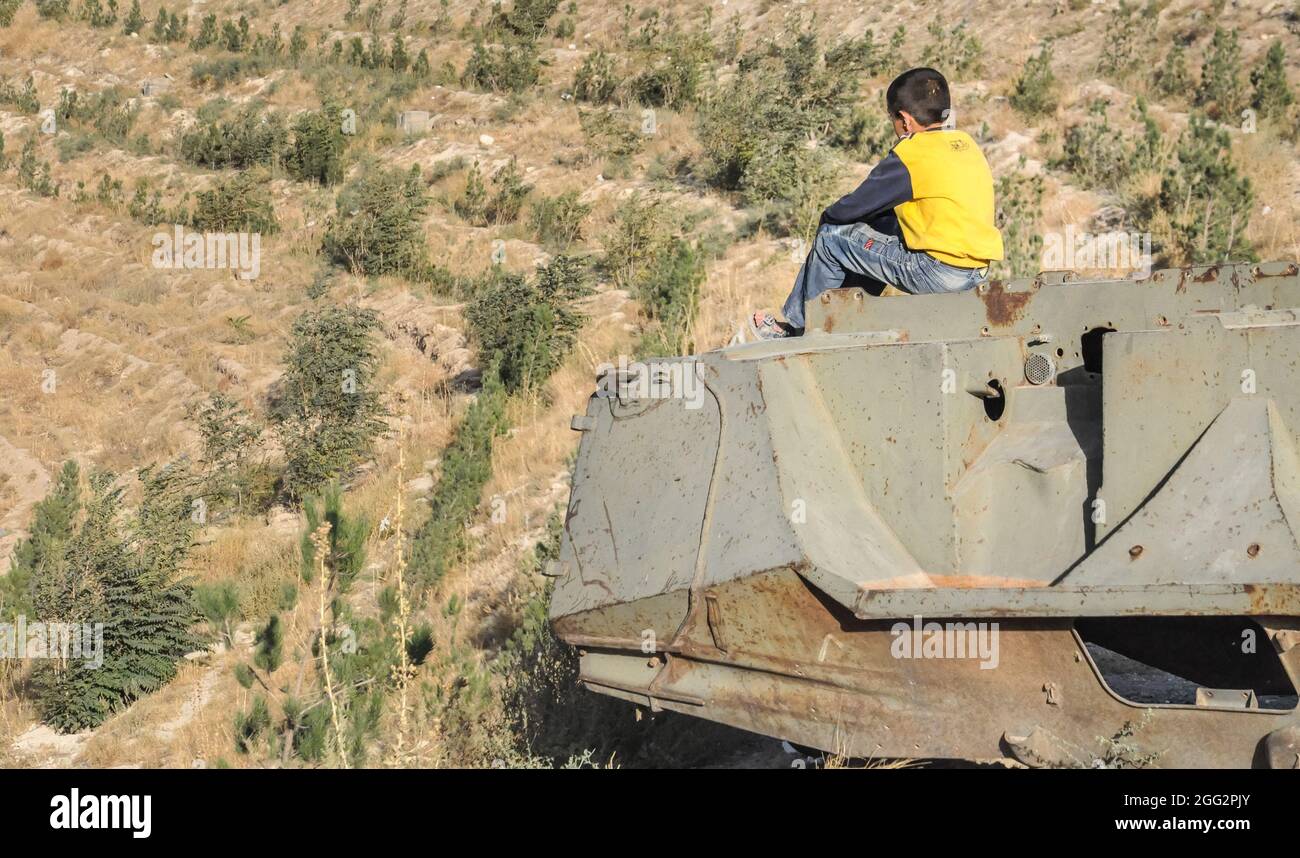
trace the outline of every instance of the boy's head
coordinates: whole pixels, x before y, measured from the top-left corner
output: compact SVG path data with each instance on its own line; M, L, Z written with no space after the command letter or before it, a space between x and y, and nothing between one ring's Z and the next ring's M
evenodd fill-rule
M887 89L886 98L887 109L898 137L944 122L950 109L950 96L947 81L941 73L931 68L922 67L908 70L893 80Z

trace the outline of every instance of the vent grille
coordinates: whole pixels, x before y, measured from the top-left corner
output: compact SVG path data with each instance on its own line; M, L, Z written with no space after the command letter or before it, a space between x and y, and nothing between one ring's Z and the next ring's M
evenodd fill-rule
M1025 360L1024 371L1026 380L1033 385L1042 385L1052 381L1056 373L1056 364L1049 356L1034 352Z

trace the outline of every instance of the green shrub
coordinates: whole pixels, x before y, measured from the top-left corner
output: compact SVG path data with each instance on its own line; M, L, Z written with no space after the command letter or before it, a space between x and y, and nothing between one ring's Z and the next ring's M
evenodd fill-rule
M539 79L541 63L535 43L517 39L507 39L504 44L487 46L481 41L476 43L461 77L461 83L492 92L523 92L536 85Z
M1204 109L1211 118L1218 120L1236 121L1247 102L1246 90L1241 77L1241 57L1237 31L1217 27L1202 68L1200 83L1195 95L1195 105Z
M147 22L143 15L140 5L139 0L132 0L132 5L128 14L124 21L123 30L124 34L131 35L140 33Z
M204 405L195 408L191 416L197 426L203 445L201 460L205 476L204 494L215 503L232 503L241 511L249 501L257 507L271 499L271 478L258 454L262 441L263 429L243 407L222 393L214 393Z
M95 145L94 140L91 136L82 134L69 134L56 138L55 144L60 163L66 163L93 150Z
M415 62L412 67L412 76L418 79L427 79L431 74L429 62L426 49L422 48L416 58ZM454 71L451 71L448 76L454 76Z
M451 175L465 168L467 162L465 156L457 155L434 162L429 171L428 182L432 185L442 181Z
M1252 105L1261 118L1283 118L1296 99L1287 78L1285 64L1285 51L1280 41L1274 41L1270 47L1263 62L1251 72L1251 83L1253 88Z
M1175 43L1166 54L1163 63L1155 75L1154 86L1157 94L1166 97L1187 95L1191 93L1192 87L1186 64L1185 50L1182 45Z
M278 161L287 136L280 118L274 114L259 116L254 110L246 109L231 121L210 121L183 135L181 142L181 154L184 159L196 165L213 169L233 168L240 169L258 165L270 166Z
M1134 108L1135 116L1143 125L1142 136L1131 138L1111 126L1107 117L1108 102L1101 98L1090 104L1088 121L1066 129L1062 156L1054 165L1071 171L1085 188L1100 187L1119 192L1125 182L1139 172L1160 167L1161 153L1160 133L1149 113L1145 100L1139 98Z
M492 177L492 185L493 191L486 203L485 216L488 223L499 225L513 223L518 219L524 201L532 190L532 186L525 183L519 170L516 158L512 157L509 162L497 170Z
M472 224L483 226L488 224L486 212L488 195L487 191L478 162L474 162L467 176L467 182L462 196L453 203L453 210L463 219Z
M695 102L699 97L704 81L704 70L712 59L715 52L711 37L706 27L687 32L671 22L665 31L659 32L657 25L658 18L656 13L649 20L639 40L645 47L645 68L626 83L630 97L644 106L678 109Z
M374 437L385 428L374 378L378 360L372 336L379 323L373 312L357 307L328 305L307 310L294 322L285 359L286 369L270 413L286 457L285 488L299 498L352 469L360 456L369 451Z
M180 16L173 13L169 13L165 7L161 7L154 21L152 32L152 40L159 43L169 43L185 41L187 37L188 21L188 16Z
M638 345L638 353L642 356L654 356L688 354L694 351L692 335L705 274L704 257L698 246L675 236L666 249L654 257L643 278L639 281L636 295L651 323Z
M1030 57L1016 81L1009 99L1011 106L1023 114L1032 118L1052 113L1056 108L1058 101L1056 90L1056 78L1051 68L1052 52L1050 44L1044 43L1037 54Z
M901 23L892 33L887 43L877 43L873 33L868 29L861 37L842 40L827 50L825 57L826 64L833 68L841 68L866 77L886 76L892 78L909 66L903 55L907 29Z
M66 19L70 10L70 0L34 0L38 15L43 19L61 21Z
M559 7L559 0L515 0L509 11L503 13L498 10L496 19L489 24L489 28L502 28L521 38L533 41L545 33L549 21Z
M80 17L94 28L107 28L117 21L117 5L116 0L109 0L107 9L97 0L83 0L82 8Z
M615 214L616 227L604 240L605 254L602 264L603 269L617 288L634 291L656 258L670 247L674 239L684 231L684 217L673 204L664 197L636 192L621 203Z
M0 0L0 27L8 27L12 22L15 15L24 0Z
M21 113L30 114L37 114L40 110L40 104L35 87L34 80L29 76L21 88L9 81L0 81L0 105L12 106Z
M570 190L552 197L543 197L534 201L530 215L530 228L537 240L549 249L563 251L582 238L582 223L591 211L591 206L581 202L578 192Z
M637 351L643 355L687 354L693 350L690 336L697 310L704 273L704 257L699 247L685 239L690 226L682 214L661 198L637 194L625 201L616 213L616 228L605 242L604 270L619 288L626 289L641 303L649 324Z
M1136 3L1121 0L1114 8L1105 27L1105 36L1097 66L1098 71L1102 74L1115 76L1122 79L1132 73L1143 57L1143 50L1148 42L1144 26L1146 21L1154 21L1156 11L1148 7L1145 11Z
M878 106L859 107L855 109L847 125L832 142L856 160L868 163L875 163L886 155L898 141L892 124L882 103Z
M319 111L308 112L299 116L294 125L292 140L284 158L286 168L293 177L301 181L314 181L323 185L332 185L342 181L344 170L343 157L347 142L346 137L342 132L342 117L339 107L330 105Z
M516 159L512 157L510 161L497 170L491 177L491 191L484 182L477 163L470 169L464 194L452 205L457 214L471 224L478 226L501 225L512 223L517 220L525 200L533 188L523 181Z
M400 274L414 278L427 277L429 268L427 247L422 222L428 203L418 166L408 172L371 167L341 190L321 248L330 261L355 273L369 275Z
M265 626L260 630L256 638L253 660L254 665L258 667L268 674L273 672L282 664L283 654L283 632L279 615L272 615Z
M246 172L224 181L220 181L210 189L198 193L190 224L197 230L207 232L250 232L270 235L279 230L267 185L266 177L252 172Z
M791 45L769 47L765 52L742 57L739 72L729 84L711 93L699 109L696 129L705 154L701 170L705 180L716 187L739 191L745 205L761 207L763 217L776 231L807 236L814 227L833 180L833 161L819 137L832 144L851 135L858 69L851 64L847 68L815 67L818 52L815 34L801 31Z
M310 537L323 522L330 524L324 567L331 579L328 585L340 594L345 593L365 565L366 555L365 545L371 531L370 523L363 517L354 517L345 513L342 490L336 480L330 480L319 495L304 498L303 507L306 520L306 527L300 538L301 568L303 580L308 583L312 582L316 567L316 548Z
M249 23L246 17L241 15L237 23L227 20L222 23L218 43L222 47L228 51L236 53L247 49L251 43L251 32Z
M950 74L973 76L977 75L980 67L983 48L977 37L968 31L966 21L962 20L951 27L945 27L936 17L926 29L931 41L922 54L921 65L940 67Z
M439 478L429 499L430 516L414 535L409 568L425 587L439 582L465 549L465 525L479 505L483 488L492 475L492 452L494 439L506 431L507 423L505 415L506 391L495 366L490 364L484 371L482 387L464 414L453 440L444 451Z
M303 55L307 49L308 45L305 33L302 25L298 23L295 27L290 39L289 48L289 57L292 66L296 68L299 66Z
M775 232L811 239L828 198L833 198L835 183L839 177L835 162L825 150L802 147L787 150L775 141L769 141L752 153L741 184L742 198L749 204L759 206L763 222Z
M110 207L116 207L121 203L122 195L122 182L118 179L111 179L106 172L101 177L96 194L96 200L99 204Z
M508 392L524 389L535 389L558 368L574 345L584 317L573 307L573 302L591 292L584 267L574 258L559 255L530 278L510 273L498 273L482 285L466 309L466 318L481 354L493 360Z
M331 713L326 701L321 701L316 705L305 708L301 707L294 698L286 698L283 704L284 714L284 726L282 732L289 736L288 741L292 752L307 762L318 763L325 760L331 728Z
M137 179L133 196L127 205L128 213L133 220L146 225L155 225L164 223L179 224L189 224L190 216L183 202L174 209L165 209L162 204L161 191L155 188L150 195L150 186L147 179Z
M59 193L58 184L52 180L49 161L39 161L36 152L35 138L29 138L22 149L17 168L18 181L20 186L42 197L57 197Z
M575 76L573 86L575 99L596 104L605 104L616 100L622 81L616 70L614 58L602 50L598 50L586 56Z
M194 483L183 464L175 463L160 469L146 468L139 475L144 488L140 506L125 532L119 525L122 489L113 487L111 474L92 477L83 520L63 547L61 563L33 580L33 603L36 620L103 624L103 664L95 668L78 659L40 663L33 674L33 688L43 720L59 731L69 732L97 726L115 712L161 687L175 675L178 660L196 642L189 629L197 619L190 586L177 580L181 566L192 544L194 523L191 518Z
M44 499L35 504L28 537L15 545L9 573L0 578L0 618L11 623L17 615L31 613L31 587L33 582L57 575L64 561L65 546L73 536L75 520L79 507L79 469L75 461L69 460L63 465L56 484Z
M191 83L198 87L220 87L252 78L266 75L273 67L274 63L263 55L231 55L199 60L193 63L190 68Z
M240 713L236 715L234 725L236 748L239 753L247 754L252 751L256 743L270 726L270 715L265 699L259 695L254 697L250 710L246 713Z
M200 584L195 589L195 600L200 612L210 625L224 640L227 647L234 646L234 636L233 625L239 614L239 603L238 592L234 582L228 580L210 584Z
M997 204L995 222L1002 234L1004 245L1004 260L991 265L991 276L1002 278L1034 277L1040 270L1043 239L1039 225L1042 215L1042 202L1044 191L1042 175L1031 175L1017 171L997 178L995 197ZM1019 167L1024 168L1023 155Z
M88 97L82 97L77 91L65 89L61 91L59 104L55 114L60 120L80 126L93 128L98 135L111 142L122 143L126 141L140 110L118 87L100 91Z
M1245 236L1247 230L1254 197L1249 177L1241 176L1231 154L1231 137L1227 131L1193 113L1188 127L1180 139L1177 151L1177 161L1166 173L1160 190L1160 206L1168 215L1172 232L1170 249L1189 263L1204 263L1253 258L1253 252Z
M192 51L198 51L217 43L218 35L217 20L215 14L209 13L201 19L198 33L190 41L189 46Z
M610 175L622 175L628 172L632 158L642 147L645 138L624 111L611 107L602 109L578 110L579 123L586 142L592 154L604 161L603 173Z

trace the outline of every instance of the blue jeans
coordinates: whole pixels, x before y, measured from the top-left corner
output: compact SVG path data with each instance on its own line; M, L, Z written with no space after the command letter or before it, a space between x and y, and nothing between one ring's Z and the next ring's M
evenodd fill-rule
M912 294L958 292L973 288L985 277L988 268L969 269L948 265L923 252L915 252L906 248L901 238L876 230L864 223L844 225L825 224L819 227L812 249L802 267L783 309L786 322L796 328L805 328L804 305L825 292L845 285L846 274L857 274Z

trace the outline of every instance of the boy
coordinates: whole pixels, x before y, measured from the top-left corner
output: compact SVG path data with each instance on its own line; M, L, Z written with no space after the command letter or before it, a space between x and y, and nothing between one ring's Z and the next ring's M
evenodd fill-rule
M911 294L957 292L972 288L986 275L989 262L1003 258L1002 238L994 223L993 181L988 164L972 138L964 132L942 128L950 110L949 87L943 75L931 68L914 68L900 75L888 87L885 102L899 141L859 187L823 211L814 244L784 306L784 323L760 311L750 319L751 333L760 340L803 335L805 304L824 292L845 285L846 275L860 275L877 288L886 283Z

